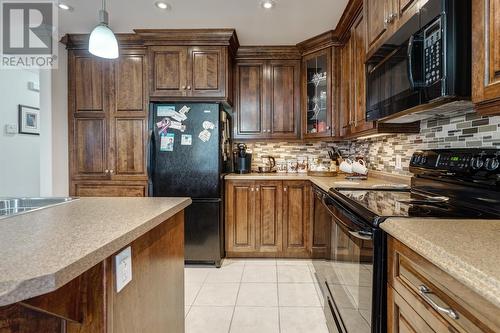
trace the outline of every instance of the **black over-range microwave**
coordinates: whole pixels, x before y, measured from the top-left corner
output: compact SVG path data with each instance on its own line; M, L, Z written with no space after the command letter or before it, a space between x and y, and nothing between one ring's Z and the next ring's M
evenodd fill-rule
M396 31L394 35L369 58L366 65L367 75L367 120L388 120L414 113L424 113L434 108L446 110L446 106L470 105L471 85L471 0L428 0L418 12Z

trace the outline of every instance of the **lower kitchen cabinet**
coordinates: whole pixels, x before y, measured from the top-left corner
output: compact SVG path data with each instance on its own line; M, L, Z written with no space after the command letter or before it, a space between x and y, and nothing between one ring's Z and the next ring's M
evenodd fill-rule
M394 238L389 237L388 246L388 284L387 288L388 310L388 333L409 332L500 332L500 311L497 307L468 288L454 278L413 251Z
M311 256L311 247L309 237L311 216L311 196L310 183L306 181L235 181L231 180L226 182L226 235L225 240L227 257L278 257L307 258Z
M311 253L311 246L309 243L309 231L310 227L312 199L311 194L311 186L309 181L283 181L284 202L283 209L283 235L284 255L294 257L310 257Z

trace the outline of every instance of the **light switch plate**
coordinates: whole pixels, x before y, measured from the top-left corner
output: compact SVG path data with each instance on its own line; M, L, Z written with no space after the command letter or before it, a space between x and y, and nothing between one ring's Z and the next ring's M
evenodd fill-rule
M402 160L401 155L396 155L396 159L395 168L397 170L402 170Z
M120 292L126 285L132 281L132 266L131 247L129 246L115 256L115 265L116 287L116 292Z
M18 128L17 124L6 124L5 127L5 133L8 134L17 134L18 132Z

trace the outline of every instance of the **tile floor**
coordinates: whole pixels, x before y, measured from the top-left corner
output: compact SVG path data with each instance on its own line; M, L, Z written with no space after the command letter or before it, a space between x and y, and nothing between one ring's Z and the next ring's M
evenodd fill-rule
M259 260L245 259L239 260L231 259L225 261L220 269L206 267L188 266L185 270L185 291L186 333L251 333L328 333L322 307L323 301L321 293L314 277L314 270L311 260L293 260L269 259Z

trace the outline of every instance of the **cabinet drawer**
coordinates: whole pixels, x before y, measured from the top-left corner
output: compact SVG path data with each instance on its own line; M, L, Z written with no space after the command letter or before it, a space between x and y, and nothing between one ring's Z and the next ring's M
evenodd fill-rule
M125 184L127 185L113 184L86 184L78 183L74 185L74 195L81 197L145 197L147 194L147 186L138 184L139 185L133 185Z
M452 277L393 238L389 238L389 273L388 277L389 287L394 289L428 324L435 332L500 332L500 320L497 315L500 310Z

